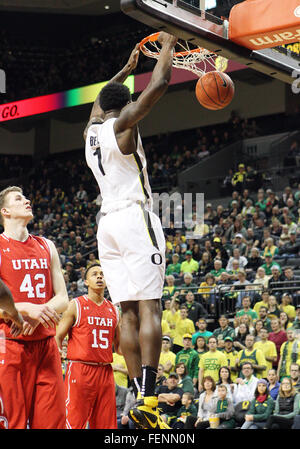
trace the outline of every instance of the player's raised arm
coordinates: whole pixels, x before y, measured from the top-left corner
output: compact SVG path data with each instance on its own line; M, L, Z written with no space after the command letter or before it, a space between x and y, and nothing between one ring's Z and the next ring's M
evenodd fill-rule
M149 113L151 109L166 91L171 77L171 72L173 56L173 50L177 40L175 37L164 32L161 32L158 39L162 46L159 58L153 71L149 84L135 102L132 102L123 108L114 125L114 130L116 135L123 132L128 129L132 128L144 117Z
M139 52L139 44L136 44L135 48L132 51L126 64L109 82L116 82L123 83L136 67L138 62ZM103 111L100 106L99 101L100 91L96 98L94 103L90 114L89 121L84 131L84 141L86 138L87 130L91 123L95 121L102 121L103 115Z
M6 285L0 279L0 302L1 316L5 319L12 320L13 324L11 332L14 337L20 334L23 328L23 319L21 315L18 311L16 307L12 296L10 291Z

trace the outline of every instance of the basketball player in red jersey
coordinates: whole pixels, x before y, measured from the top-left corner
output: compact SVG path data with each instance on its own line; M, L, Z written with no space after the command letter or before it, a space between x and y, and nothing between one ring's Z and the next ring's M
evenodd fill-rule
M105 284L100 264L92 264L85 272L85 283L88 288L88 294L71 300L57 328L56 340L60 349L62 349L62 343L66 335L69 334L67 354L68 363L65 378L65 390L67 417L67 428L74 429L84 429L89 421L89 429L117 429L115 386L112 367L113 356L112 345L118 352L119 344L119 316L116 307L109 301L104 298Z
M11 330L11 334L16 337L22 332L24 323L23 319L21 315L16 308L12 297L11 293L5 284L0 280L0 307L7 320L11 320L13 324ZM5 412L4 405L2 397L1 388L0 389L0 429L8 429L8 423L7 418ZM0 332L0 359L2 356L2 352L4 349L4 341L2 341L3 336ZM4 369L4 363L1 363L0 370Z
M0 329L5 335L4 370L0 370L0 382L9 429L24 429L28 424L31 429L65 429L65 411L63 382L59 352L54 338L56 325L59 321L59 315L67 308L68 298L57 252L53 243L45 238L30 235L26 226L33 218L30 202L24 195L21 188L13 186L0 192L0 217L5 231L0 236L0 277L12 293L18 312L22 315L24 322L22 333L16 336L9 332L15 328L4 312L0 311Z
M133 388L138 399L137 406L128 414L137 427L152 429L168 427L161 418L157 408L158 402L155 393L156 377L161 348L161 301L165 272L165 238L159 218L152 210L153 201L147 172L146 159L137 125L150 111L167 90L171 75L174 47L178 39L162 31L158 39L162 48L149 83L136 101L132 101L128 88L115 79L104 86L95 102L90 119L86 134L85 153L87 164L91 168L102 195L101 215L97 235L99 256L104 275L113 304L120 303L122 312L121 349L125 359ZM97 116L103 120L97 121Z

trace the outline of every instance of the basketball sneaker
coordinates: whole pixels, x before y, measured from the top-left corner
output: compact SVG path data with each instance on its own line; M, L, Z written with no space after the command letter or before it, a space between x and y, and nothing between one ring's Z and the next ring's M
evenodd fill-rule
M129 411L129 417L136 426L141 429L165 429L170 428L162 419L157 408L158 401L156 396L149 396L138 399L138 400L134 408Z

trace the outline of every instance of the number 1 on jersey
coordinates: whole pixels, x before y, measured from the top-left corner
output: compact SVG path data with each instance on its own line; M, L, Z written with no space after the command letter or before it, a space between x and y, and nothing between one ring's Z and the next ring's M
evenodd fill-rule
M95 157L97 154L98 160L98 165L100 170L104 177L105 175L105 173L102 165L101 156L101 151L100 147L98 147L93 154Z

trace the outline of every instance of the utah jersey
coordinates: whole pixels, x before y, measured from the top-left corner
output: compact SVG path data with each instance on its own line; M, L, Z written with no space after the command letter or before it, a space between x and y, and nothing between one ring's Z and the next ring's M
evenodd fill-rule
M113 359L112 345L114 339L115 331L119 318L117 310L112 303L105 299L99 305L94 302L85 295L74 299L77 311L77 318L73 326L69 332L67 355L68 360L90 363L112 363Z
M10 290L15 302L29 302L35 304L42 304L46 303L54 296L52 282L51 271L50 267L51 263L51 250L46 238L31 235L23 242L9 238L3 232L0 236L0 277ZM55 335L55 328L46 328L40 323L31 336L18 335L17 340L38 340ZM4 331L7 338L13 338L10 332L10 323L6 324L4 320L0 319L0 330Z
M124 155L119 149L114 131L114 125L116 118L107 119L103 124L93 124L89 127L86 140L85 153L87 164L92 171L100 189L102 200L101 212L106 213L124 207L134 202L140 201L148 206L151 211L152 207L152 195L147 172L145 155L139 133L138 132L137 149L135 153L128 155Z

